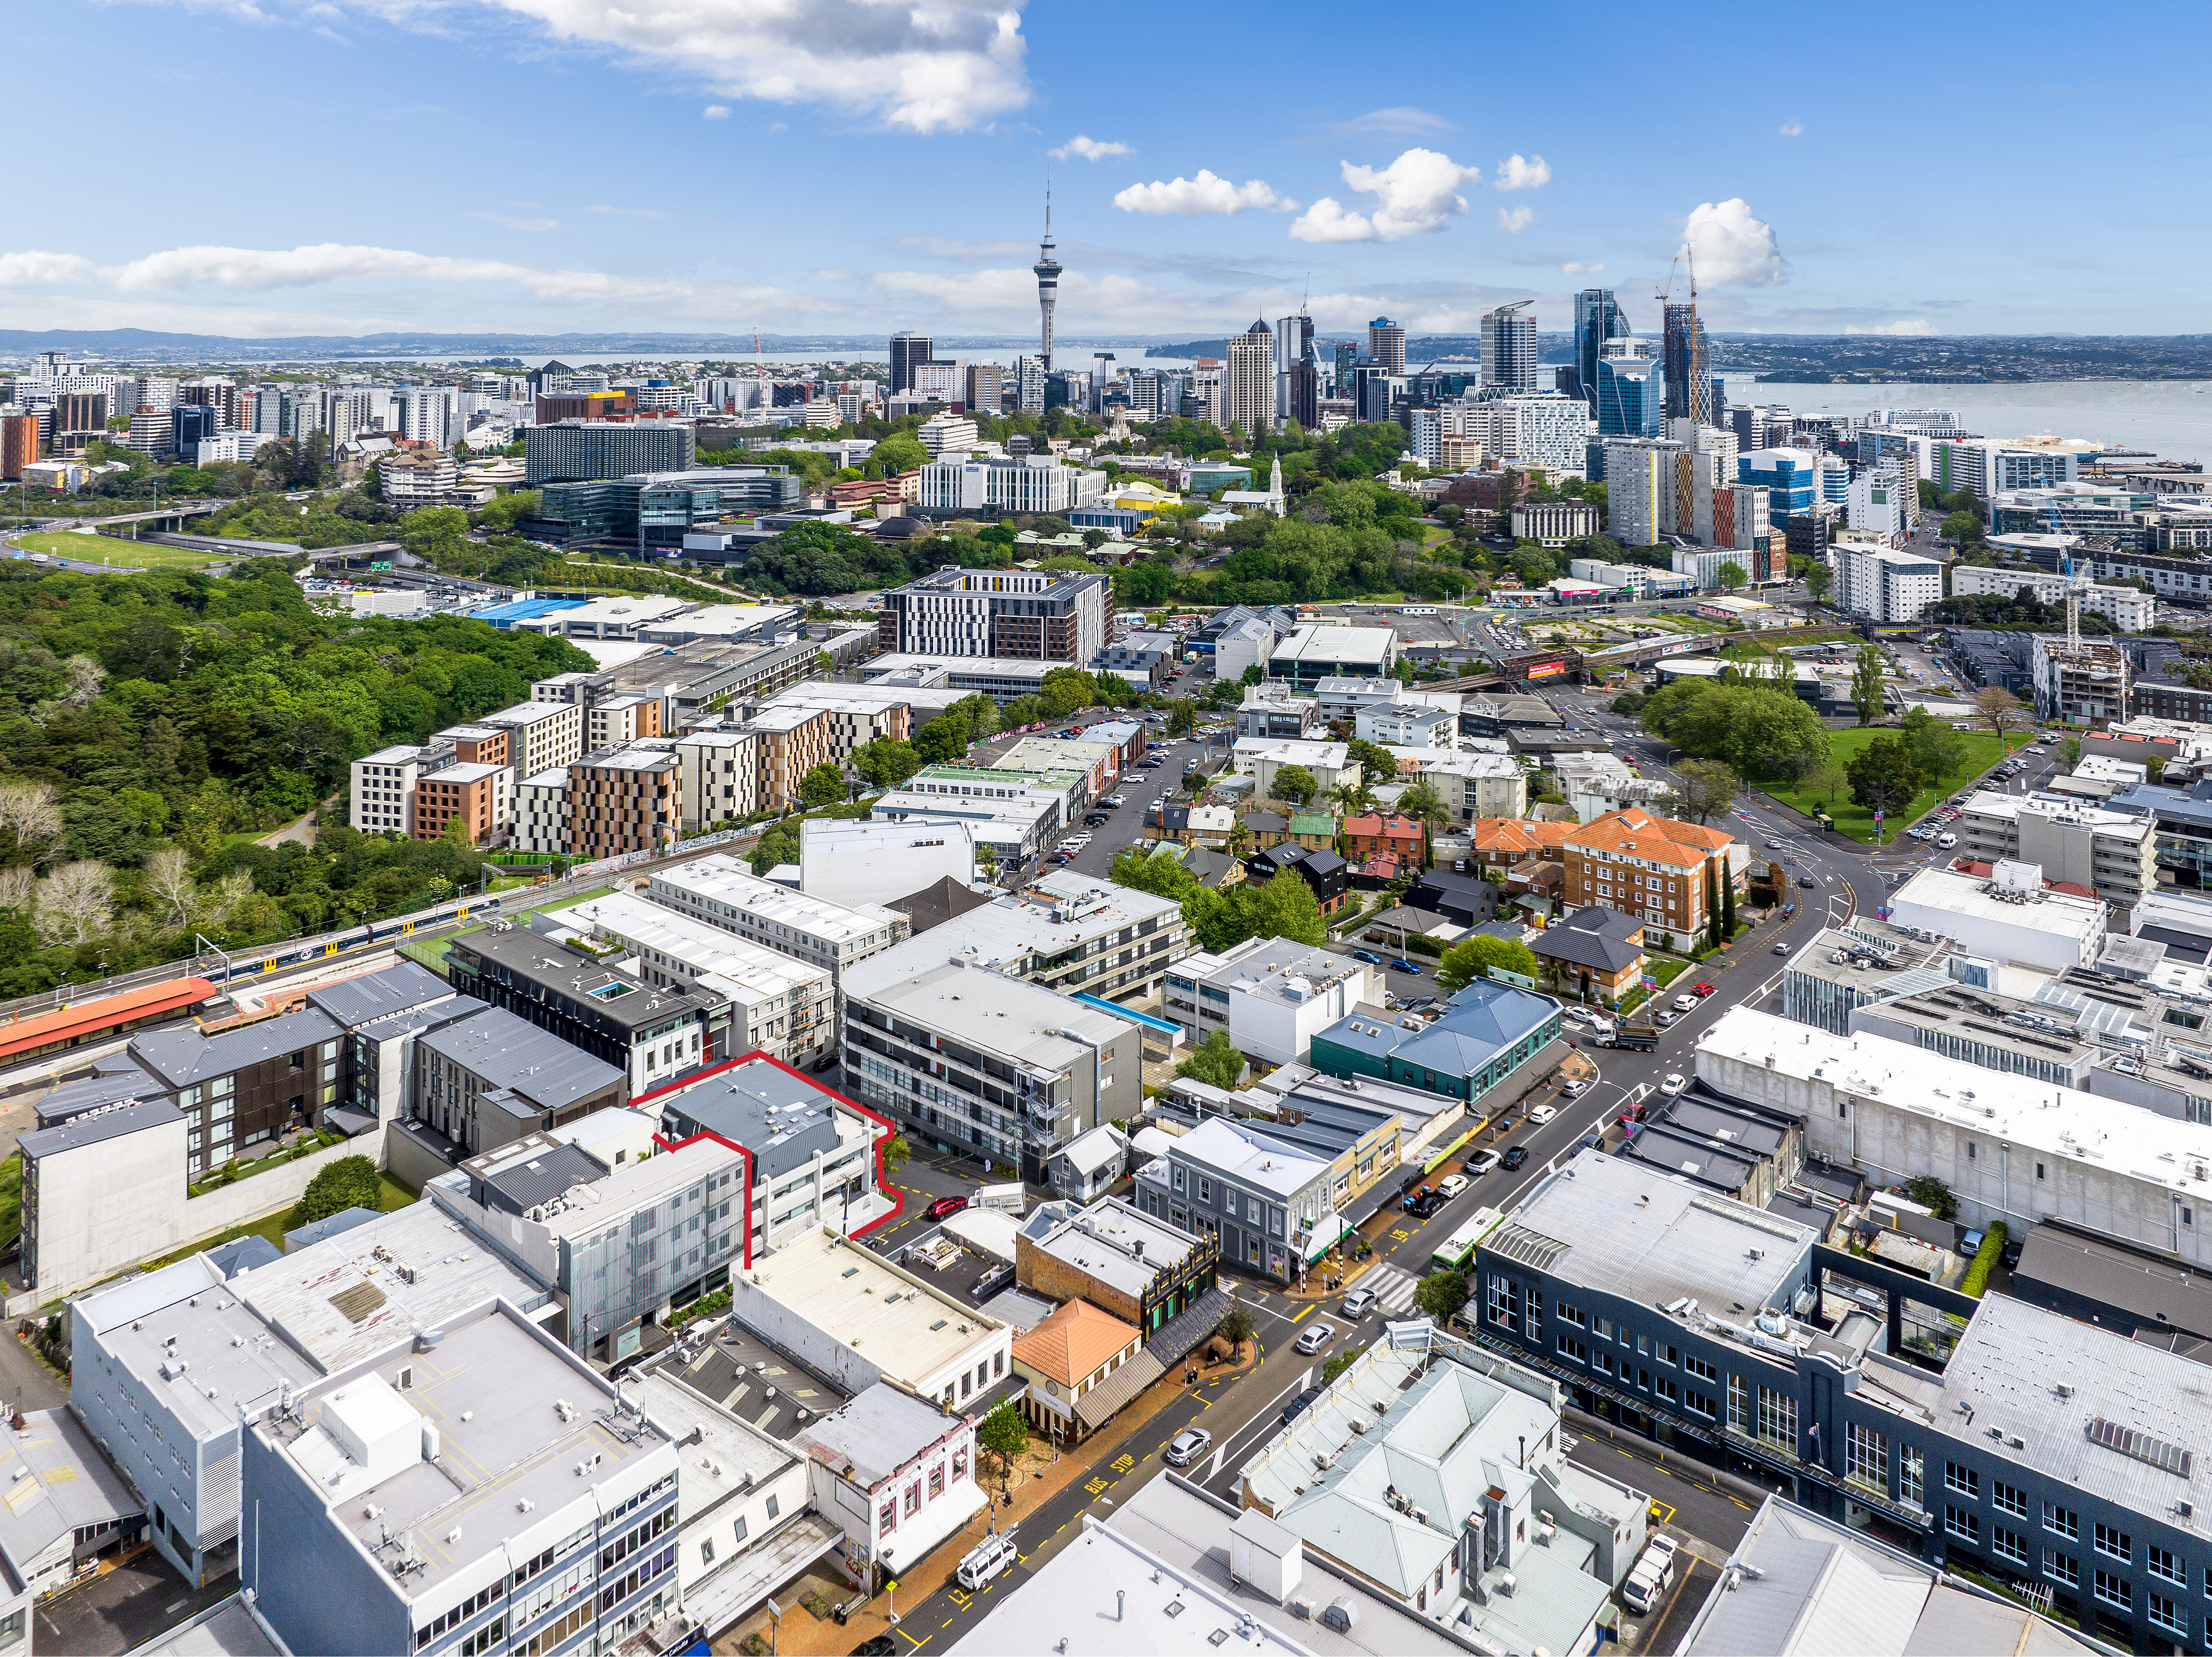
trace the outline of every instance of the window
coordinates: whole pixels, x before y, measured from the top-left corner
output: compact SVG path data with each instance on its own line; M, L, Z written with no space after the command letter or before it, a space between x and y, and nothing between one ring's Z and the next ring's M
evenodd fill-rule
M1978 1545L1980 1539L1980 1515L1972 1510L1947 1504L1945 1510L1945 1528L1950 1533Z
M2124 1563L2132 1563L2132 1540L2129 1534L2100 1522L2094 1525L2093 1540L2096 1552Z
M897 1503L895 1497L884 1502L879 1510L879 1535L889 1535L896 1528L897 1512Z
M1944 1482L1946 1490L1978 1498L1979 1494L1979 1475L1978 1470L1946 1461Z
M944 1494L946 1484L945 1467L941 1464L932 1469L928 1476L929 1498L933 1501Z
M1999 1557L2025 1567L2029 1563L2028 1541L2025 1536L2000 1526L1992 1526L1991 1551Z
M1598 1339L1609 1339L1613 1337L1613 1328L1610 1320L1601 1317L1593 1319L1589 1332Z
M1577 1363L1586 1363L1588 1360L1587 1348L1583 1341L1561 1331L1557 1337L1556 1347L1559 1353Z
M2022 1519L2027 1518L2030 1511L2027 1492L2000 1481L1992 1481L1991 1500L1998 1509Z
M714 1546L713 1539L709 1538L700 1544L701 1563L702 1566L712 1564L714 1557Z
M1603 1350L1600 1350L1595 1360L1594 1368L1598 1374L1610 1378L1614 1373L1613 1360L1610 1354Z
M1845 1438L1846 1478L1870 1490L1887 1495L1888 1444L1886 1435L1865 1428L1856 1423L1847 1423Z
M2045 1530L2072 1539L2078 1539L2080 1530L2078 1513L2046 1502L2043 1510L2043 1523Z
M769 1518L774 1520L780 1516L780 1500L777 1495L771 1493L766 1499L766 1512Z
M2146 1547L2146 1568L2151 1575L2186 1587L2189 1579L2187 1563L2170 1551L2152 1543Z
M921 1502L921 1486L918 1480L906 1488L904 1503L904 1510L907 1516L911 1516L919 1511Z
M1717 1382L1719 1376L1714 1365L1696 1355L1685 1352L1681 1359L1681 1366L1686 1374L1709 1382Z
M1670 1344L1662 1344L1657 1347L1656 1355L1661 1363L1669 1365L1675 1365L1678 1362L1677 1349Z
M1728 1413L1727 1423L1729 1429L1748 1435L1752 1434L1753 1427L1747 1386L1742 1377L1731 1374L1727 1381Z
M1586 1326L1585 1316L1581 1308L1561 1302L1555 1307L1555 1315L1561 1320L1571 1324L1579 1328Z
M2070 1556L2047 1549L2044 1553L2043 1574L2047 1577L2071 1588L2078 1588L2080 1582L2078 1561Z
M2124 1611L2133 1611L2133 1590L2131 1582L2124 1577L2101 1569L2094 1570L2093 1593L2095 1599Z
M969 1456L969 1449L964 1445L954 1450L951 1460L951 1478L953 1482L958 1482L966 1476Z
M2189 1634L2187 1615L2179 1611L2173 1599L2154 1593L2147 1594L2148 1619L2153 1625L2185 1638Z
M1898 1496L1902 1500L1918 1507L1923 1501L1923 1454L1918 1448L1909 1445L1900 1445L1899 1460Z
M1680 1400L1680 1393L1676 1382L1662 1375L1653 1382L1655 1391L1657 1396L1671 1404L1679 1404Z
M1686 1411L1710 1420L1716 1418L1717 1409L1716 1401L1711 1395L1686 1387L1683 1390L1683 1401Z

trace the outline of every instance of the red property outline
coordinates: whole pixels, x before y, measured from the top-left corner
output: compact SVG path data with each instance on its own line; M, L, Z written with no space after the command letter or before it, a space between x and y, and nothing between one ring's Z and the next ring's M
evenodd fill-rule
M892 1193L894 1205L890 1211L849 1235L856 1240L887 1223L905 1211L906 1194L889 1180L884 1149L898 1130L886 1117L763 1051L756 1049L632 1097L633 1108L684 1091L733 1067L757 1060L767 1062L804 1084L834 1099L875 1123L884 1131L875 1138L874 1148L879 1190ZM753 1237L750 1217L756 1154L708 1128L679 1141L672 1141L655 1132L653 1142L663 1150L672 1150L708 1138L737 1152L744 1160L744 1247L742 1269L750 1270L753 1263Z

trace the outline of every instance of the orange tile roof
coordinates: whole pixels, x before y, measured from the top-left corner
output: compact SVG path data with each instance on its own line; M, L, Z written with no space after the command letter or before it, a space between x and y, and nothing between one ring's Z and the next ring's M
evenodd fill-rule
M1342 830L1348 836L1385 836L1395 838L1418 840L1421 835L1421 826L1411 819L1401 816L1383 816L1378 814L1346 817L1342 823Z
M1473 847L1477 850L1526 853L1560 850L1577 826L1571 823L1517 819L1476 818L1471 828Z
M1012 1342L1013 1358L1036 1372L1070 1387L1089 1376L1140 1337L1139 1329L1079 1299L1066 1303Z
M1637 857L1690 868L1723 851L1735 839L1723 831L1655 816L1632 807L1601 815L1572 833L1565 843L1570 849L1627 852Z

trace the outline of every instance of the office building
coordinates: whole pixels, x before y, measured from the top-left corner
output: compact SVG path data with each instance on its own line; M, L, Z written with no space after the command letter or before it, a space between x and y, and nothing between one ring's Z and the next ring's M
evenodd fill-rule
M756 877L741 861L718 853L655 871L648 876L646 895L654 902L771 950L826 968L839 983L854 965L911 936L910 919L896 911L872 905L848 905L813 896Z
M1632 332L1611 290L1593 288L1577 292L1575 302L1575 335L1577 389L1573 394L1589 400L1595 413L1599 362L1607 342Z
M1389 628L1309 624L1297 626L1273 646L1265 668L1268 679L1286 682L1297 689L1310 690L1322 678L1358 678L1375 681L1392 676L1398 659L1399 646L1395 630Z
M1920 870L1893 891L1888 918L1893 925L1955 939L1970 955L1997 963L2013 963L2053 974L2094 964L2100 953L2106 920L2106 904L2097 898L2049 889L2034 865L2006 861L1984 876L1939 868Z
M954 1154L971 1154L1017 1165L1026 1181L1044 1184L1048 1163L1058 1149L1107 1120L1127 1120L1141 1108L1142 1027L1132 1019L1017 976L932 950L936 963L870 962L848 975L844 986L843 1049L848 1084L858 1099Z
M949 456L921 468L912 503L917 513L953 516L1064 515L1098 501L1108 481L1105 473L1063 465L1053 456L1035 454L1012 458Z
M1105 646L1112 586L1107 575L1055 572L976 571L951 568L884 594L878 625L878 646L883 652L1049 661L1074 666L1089 663Z
M1943 562L1934 558L1892 550L1885 544L1845 540L1833 546L1832 561L1836 573L1832 603L1837 609L1885 623L1908 623L1917 621L1925 609L1943 598Z
M933 343L929 336L908 331L902 331L892 336L890 344L890 378L887 392L895 397L915 385L915 370L917 365L933 360Z
M1162 991L1163 1015L1184 1026L1187 1040L1196 1046L1216 1030L1224 1031L1241 1052L1271 1065L1304 1063L1314 1037L1367 1001L1380 1004L1382 990L1373 969L1342 956L1279 939L1254 938L1218 956L1202 952L1188 955L1168 968Z
M1389 374L1402 376L1406 372L1406 329L1387 318L1376 318L1367 325L1367 358Z
M1513 302L1484 313L1480 322L1482 387L1486 393L1526 393L1537 391L1538 351L1534 314L1528 310L1533 300Z
M239 1543L243 1580L258 1614L291 1651L343 1651L394 1657L503 1649L557 1651L588 1636L595 1648L610 1648L657 1622L676 1605L677 1447L609 1381L507 1306L494 1304L394 1345L362 1367L315 1381L240 1434L240 1492L247 1518ZM510 1470L492 1485L455 1478L461 1467Z
M1302 1282L1306 1270L1344 1233L1336 1203L1337 1175L1329 1159L1294 1147L1242 1120L1214 1115L1171 1140L1164 1153L1139 1168L1133 1199L1141 1213L1186 1233L1214 1237L1221 1262L1284 1283Z
M529 427L525 433L525 480L529 486L569 481L626 478L638 474L690 471L696 464L696 434L690 426L671 422L621 422L598 421L579 421Z
M1343 1078L1373 1077L1404 1088L1463 1102L1471 1114L1479 1102L1504 1085L1559 1035L1559 1005L1550 998L1495 980L1480 978L1449 998L1440 1017L1411 1030L1368 1005L1313 1035L1310 1062L1324 1075Z
M1583 476L1589 464L1589 406L1583 400L1552 392L1526 392L1497 395L1468 409L1465 416L1468 437L1480 437L1486 458L1522 469L1540 470L1551 483Z
M1249 436L1273 430L1275 398L1275 367L1273 333L1264 320L1256 320L1246 332L1230 338L1222 386L1223 405L1220 422L1225 430L1233 427Z
M1601 439L1613 437L1652 439L1662 434L1664 389L1660 361L1654 356L1649 342L1631 337L1608 338L1601 346L1595 366L1593 403Z
M2039 866L2045 881L2093 891L2097 898L2117 907L2129 907L2157 889L2158 828L2151 816L2049 794L2022 796L1982 789L1970 797L1954 825L1961 854L1990 865L2010 861Z
M1737 455L1737 482L1767 489L1773 516L1785 519L1812 514L1821 499L1820 456L1814 450L1779 446L1741 451Z
M1663 308L1663 355L1666 402L1668 415L1708 423L1712 420L1711 380L1712 360L1710 343L1694 302L1667 303Z

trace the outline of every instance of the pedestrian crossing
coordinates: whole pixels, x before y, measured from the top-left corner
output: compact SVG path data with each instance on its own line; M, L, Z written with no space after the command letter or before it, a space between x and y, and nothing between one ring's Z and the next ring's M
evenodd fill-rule
M1410 1308L1419 1283L1419 1278L1394 1266L1382 1265L1371 1271L1354 1286L1375 1290L1379 1296L1376 1309L1387 1314L1401 1314Z

